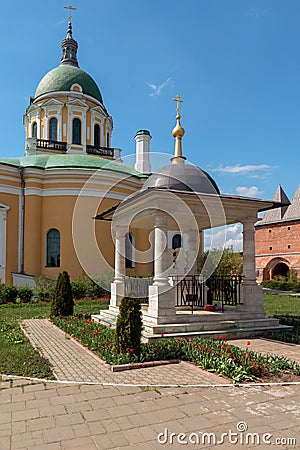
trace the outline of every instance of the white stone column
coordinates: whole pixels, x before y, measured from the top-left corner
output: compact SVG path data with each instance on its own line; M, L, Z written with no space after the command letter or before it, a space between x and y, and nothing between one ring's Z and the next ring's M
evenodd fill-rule
M250 318L256 318L265 317L262 298L262 288L256 282L255 255L255 232L254 225L257 220L257 216L243 221L243 280L241 294L242 292L242 304L240 310L248 314Z
M154 241L154 282L152 286L149 286L149 305L147 313L143 314L144 320L144 326L148 323L162 324L171 323L176 315L175 304L175 289L169 285L168 276L169 271L168 262L167 217L163 214L157 214L155 218Z
M257 218L251 219L243 222L243 273L245 281L249 281L256 282L255 258L255 235L254 224L257 220Z
M167 273L168 265L168 249L167 242L168 244L167 229L167 218L164 214L160 214L155 217L154 238L154 285L161 286L165 285L169 285L168 280L168 271Z
M115 232L115 274L114 281L111 285L111 294L110 309L116 309L120 305L121 301L124 296L125 292L125 282L124 278L126 273L125 262L125 241L126 227L120 226L122 227L116 227Z

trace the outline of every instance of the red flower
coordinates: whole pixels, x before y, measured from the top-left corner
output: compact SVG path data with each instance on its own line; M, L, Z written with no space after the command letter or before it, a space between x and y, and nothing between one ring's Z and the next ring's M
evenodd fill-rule
M109 327L112 327L112 324L110 322Z
M88 335L91 337L94 335L92 333Z
M90 321L89 324L92 325L93 323L93 321Z
M82 333L86 333L86 330L84 329L83 328Z
M248 347L251 343L249 340L247 343L247 345Z
M168 334L172 334L172 333L169 329L167 332Z
M74 321L78 321L78 317L76 317L75 316Z
M189 338L189 341L192 342L193 342L193 338Z
M160 341L159 344L162 345L163 343L164 342Z
M99 331L97 329L94 333L94 335L98 335L99 333Z
M220 335L218 335L217 334L216 339L220 339Z
M228 340L224 339L224 343L228 342L226 341Z
M170 340L169 342L168 340L167 344L171 344Z
M101 323L101 319L98 319L98 323L100 324Z
M221 349L224 349L226 347L223 345L222 344Z
M134 349L132 348L130 348L129 352L132 353L134 353Z
M245 356L247 359L250 358L250 354L248 353L247 352Z
M84 320L86 321L84 322L89 323L89 320L87 319Z
M84 315L87 313L85 312L81 313Z
M115 352L114 348L113 350L112 348L111 352Z
M228 353L227 356L228 358L232 358L232 354L230 353Z
M230 346L227 346L226 349L227 352L230 352L231 348L230 350Z
M106 325L104 323L103 328L106 328Z
M226 336L223 336L223 339L226 339Z

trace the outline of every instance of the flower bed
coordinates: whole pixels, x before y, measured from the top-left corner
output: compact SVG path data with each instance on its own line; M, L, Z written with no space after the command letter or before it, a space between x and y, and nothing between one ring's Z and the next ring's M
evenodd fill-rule
M243 350L236 346L227 344L226 336L218 336L213 340L198 338L185 339L173 337L169 334L154 342L141 345L141 354L139 359L134 353L133 349L129 349L127 354L123 355L116 354L115 341L115 330L106 324L92 322L89 315L84 312L72 317L64 318L52 318L53 323L70 335L77 339L91 350L96 352L104 361L112 365L152 361L179 359L191 362L204 369L232 379L236 382L252 381L258 379L267 379L274 376L279 376L288 373L300 376L300 366L294 362L282 357L270 355L264 356L250 350L251 343L249 341L247 350Z

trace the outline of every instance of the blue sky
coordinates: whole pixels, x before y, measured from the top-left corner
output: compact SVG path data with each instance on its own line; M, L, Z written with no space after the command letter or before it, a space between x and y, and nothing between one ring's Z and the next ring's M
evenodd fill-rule
M122 148L124 154L134 153L134 134L139 129L150 129L152 136L151 148L153 152L173 153L172 129L175 123L175 105L172 99L178 92L185 101L182 107L182 123L186 132L183 142L184 153L188 160L209 172L216 180L221 192L271 198L280 182L291 199L299 183L300 113L300 2L296 0L155 0L149 2L134 0L84 0L74 0L73 5L78 8L74 14L73 33L79 44L78 56L80 67L90 73L99 85L106 107L114 120L113 146ZM19 0L12 2L2 2L0 31L1 53L0 90L1 96L1 129L0 156L18 156L24 154L24 132L22 122L24 111L42 76L61 61L61 40L65 37L67 25L67 12L63 7L68 2L57 0L48 3L35 0L28 2Z

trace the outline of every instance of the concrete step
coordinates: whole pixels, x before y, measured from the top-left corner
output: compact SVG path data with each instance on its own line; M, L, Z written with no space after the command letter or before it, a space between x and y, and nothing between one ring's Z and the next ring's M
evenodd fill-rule
M269 332L273 331L277 332L283 330L290 329L293 327L288 327L281 325L275 327L269 326L271 327L239 328L226 330L222 329L217 329L209 331L197 331L193 332L177 333L167 334L164 336L170 339L182 338L187 339L200 337L210 339L214 339L218 335L222 336L226 335L226 339L238 339L243 338L248 339L257 336L262 336ZM143 335L143 342L150 342L162 339L161 334L147 334L144 330Z

